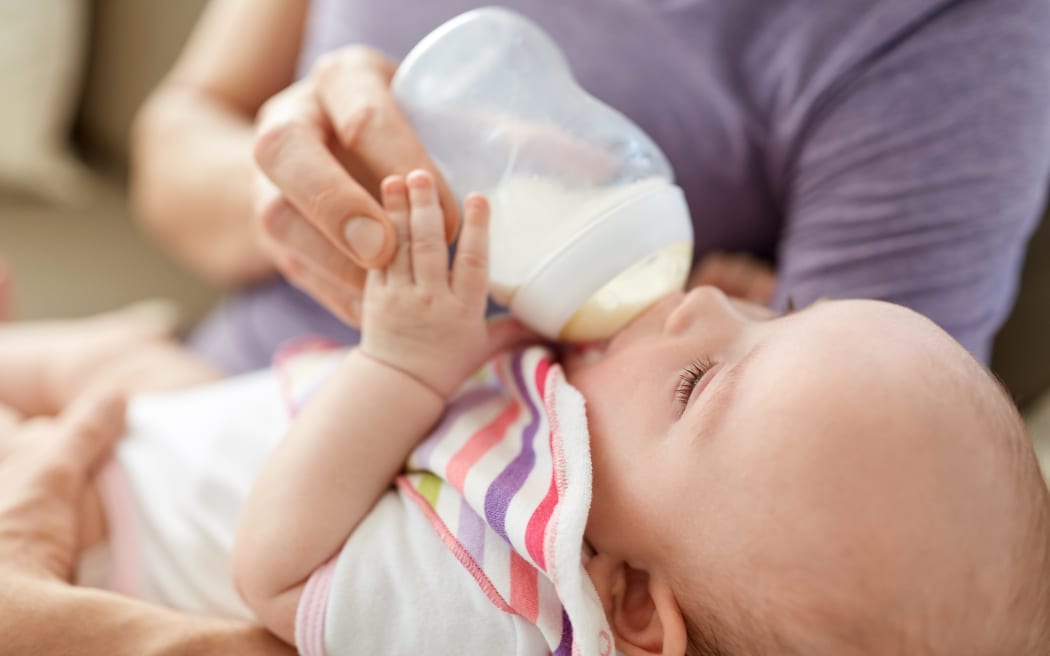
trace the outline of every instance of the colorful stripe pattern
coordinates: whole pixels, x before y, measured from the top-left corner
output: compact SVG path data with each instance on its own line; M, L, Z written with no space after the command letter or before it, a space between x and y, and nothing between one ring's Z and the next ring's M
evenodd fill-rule
M519 615L536 626L555 656L611 655L612 640L598 597L582 566L583 532L590 504L591 484L590 454L583 399L567 382L548 350L536 347L499 355L465 383L430 436L414 451L397 483L400 491L416 503L437 533L491 601L503 611ZM323 356L302 353L281 363L288 397L294 409L302 406L318 384L317 374L326 372Z

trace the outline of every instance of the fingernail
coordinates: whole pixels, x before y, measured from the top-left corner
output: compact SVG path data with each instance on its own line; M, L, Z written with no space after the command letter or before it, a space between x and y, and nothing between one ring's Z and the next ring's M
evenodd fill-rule
M381 226L376 220L366 217L353 217L347 221L344 227L344 236L350 248L358 258L366 262L373 260L380 254L384 246L385 234Z

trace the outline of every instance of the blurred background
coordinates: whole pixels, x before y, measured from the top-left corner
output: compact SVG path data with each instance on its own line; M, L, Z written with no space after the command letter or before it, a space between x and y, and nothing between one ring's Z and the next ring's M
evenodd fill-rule
M126 205L127 148L130 124L139 105L171 66L207 0L0 0L0 163L0 256L11 262L15 271L15 317L22 319L77 316L114 308L141 298L161 296L176 299L186 312L184 325L189 325L219 299L219 293L178 266L139 232Z
M18 319L77 316L114 308L138 299L161 296L177 300L185 312L184 327L188 327L221 298L221 290L210 288L174 263L139 232L126 204L127 147L130 123L138 106L172 64L207 0L0 0L0 181L0 256L12 263L16 272L15 313ZM1031 243L1017 306L997 339L993 367L1026 412L1033 430L1050 442L1050 221L1045 220Z

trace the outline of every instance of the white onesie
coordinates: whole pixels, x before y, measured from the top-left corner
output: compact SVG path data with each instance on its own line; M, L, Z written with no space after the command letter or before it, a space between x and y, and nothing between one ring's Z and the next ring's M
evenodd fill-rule
M268 452L286 432L290 419L276 370L265 370L188 390L135 397L128 406L128 432L99 478L111 538L107 550L84 555L79 578L82 582L106 587L155 603L195 613L252 619L232 584L230 556L239 512ZM439 539L416 505L392 488L353 533L330 569L333 598L328 613L338 613L338 620L325 622L324 631L330 653L417 654L423 653L538 654L549 653L535 628L521 617L498 610L478 589L474 580Z

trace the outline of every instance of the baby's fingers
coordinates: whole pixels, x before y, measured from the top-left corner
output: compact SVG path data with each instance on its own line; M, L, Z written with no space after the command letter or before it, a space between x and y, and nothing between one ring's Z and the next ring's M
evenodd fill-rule
M393 257L386 270L388 282L397 283L411 283L412 271L409 231L409 204L406 184L404 179L400 176L392 175L383 180L381 187L381 194L383 205L395 228L397 236L397 248Z
M485 198L477 194L472 194L466 198L463 225L453 265L452 282L452 292L465 301L484 299L488 288L489 260L489 206Z
M448 289L448 249L445 239L443 213L440 205L435 181L431 173L418 169L407 176L406 181L411 209L409 215L409 230L411 241L412 272L416 285L427 288Z

